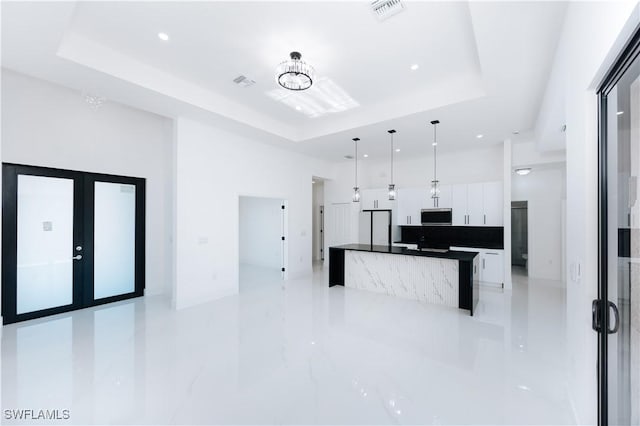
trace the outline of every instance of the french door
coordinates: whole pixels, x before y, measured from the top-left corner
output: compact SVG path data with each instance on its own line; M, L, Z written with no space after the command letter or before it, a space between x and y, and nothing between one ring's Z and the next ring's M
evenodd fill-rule
M2 253L2 312L4 324L26 320L144 295L145 179L9 164L3 164Z
M640 425L640 56L640 33L636 31L598 91L599 101L599 298L593 302L593 327L598 333L599 425Z

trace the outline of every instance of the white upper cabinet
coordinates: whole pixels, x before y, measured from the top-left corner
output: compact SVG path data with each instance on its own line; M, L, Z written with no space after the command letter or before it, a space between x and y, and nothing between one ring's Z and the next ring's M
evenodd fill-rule
M452 226L503 226L503 182L486 182L484 183L441 185L438 208L452 208ZM417 188L399 188L397 192L396 201L388 201L387 189L373 189L361 191L361 210L378 209L393 209L394 225L421 225L421 209L435 208L430 192L430 188L426 186Z
M467 224L467 193L468 185L464 184L457 184L452 186L452 201L451 205L452 211L452 224L455 226L463 226Z
M468 184L467 195L467 225L476 226L480 226L484 225L483 193L484 184L481 183Z
M452 210L453 225L458 226L503 226L503 187L502 182L484 182L486 183L462 184L457 184L452 186L451 206Z
M424 188L400 188L397 193L397 212L395 218L395 224L400 225L421 225L421 216L420 212L422 208L426 208L428 201L427 199L429 195L428 190Z
M484 213L483 224L487 226L503 226L504 222L503 217L504 211L503 182L488 182L483 184L483 207Z
M361 210L388 209L393 209L395 206L395 201L388 200L388 191L385 187L380 189L366 189L361 191Z

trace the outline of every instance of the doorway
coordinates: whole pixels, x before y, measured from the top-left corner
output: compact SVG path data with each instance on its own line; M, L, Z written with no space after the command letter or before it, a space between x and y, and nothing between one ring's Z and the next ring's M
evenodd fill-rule
M640 200L640 188L638 181L640 170L640 32L637 31L598 90L599 100L599 258L598 299L593 301L592 310L593 314L592 325L598 336L599 425L640 425L640 327Z
M3 163L2 263L2 311L4 324L27 320L144 295L145 280L145 179Z
M286 223L286 201L282 199L246 196L239 196L239 274L240 292L260 289L270 285L274 285L286 278L286 267L285 263L287 246Z
M324 237L325 232L324 228L325 224L324 215L324 180L317 177L313 177L311 182L312 186L312 250L313 267L323 267L325 256L325 250Z
M511 247L512 271L517 275L528 275L528 256L529 252L528 247L528 201L513 201L511 204Z

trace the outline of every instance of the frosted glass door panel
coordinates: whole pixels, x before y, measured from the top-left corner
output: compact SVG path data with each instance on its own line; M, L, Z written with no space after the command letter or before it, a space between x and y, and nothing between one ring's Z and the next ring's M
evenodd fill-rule
M17 182L17 258L16 281L16 313L21 314L73 304L73 229L74 183L73 179L23 175L18 175Z
M95 182L94 256L94 299L100 299L113 296L131 293L135 291L135 241L136 189L134 185L102 182Z

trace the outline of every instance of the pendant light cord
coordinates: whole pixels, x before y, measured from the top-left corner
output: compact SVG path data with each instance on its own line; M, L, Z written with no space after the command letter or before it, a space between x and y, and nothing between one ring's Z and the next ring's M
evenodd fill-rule
M391 184L395 183L394 182L393 177L393 166L394 148L394 136L392 132L391 137Z
M358 174L357 172L358 158L357 141L354 141L355 145L355 186L353 186L357 188L357 180Z
M436 132L437 124L434 124L434 181L437 181L437 145Z

